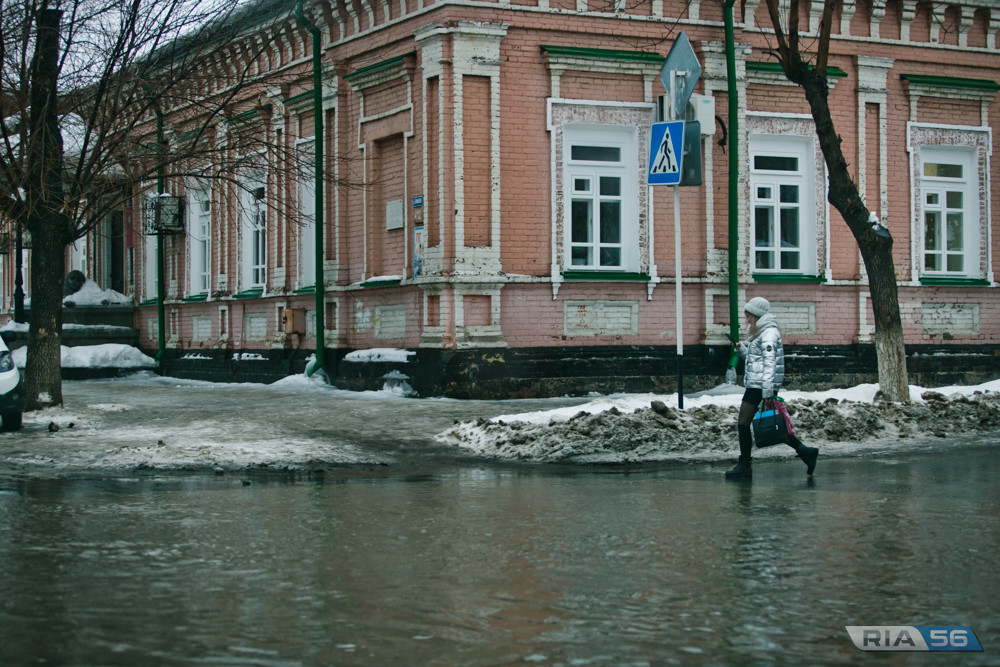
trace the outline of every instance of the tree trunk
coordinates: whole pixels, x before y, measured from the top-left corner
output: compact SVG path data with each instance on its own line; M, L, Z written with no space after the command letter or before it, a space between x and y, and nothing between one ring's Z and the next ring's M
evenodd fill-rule
M32 237L31 272L31 301L28 352L25 375L26 410L34 410L62 404L61 359L62 292L51 289L53 285L62 284L65 266L65 247L53 233L34 233ZM39 226L51 229L60 223L56 220L42 222Z
M869 212L852 178L841 148L841 139L836 133L828 103L826 82L822 75L804 71L794 81L802 86L811 109L830 178L828 201L840 212L855 238L861 252L868 279L870 296L875 322L875 344L880 390L889 401L904 402L909 401L909 392L904 339L899 307L897 286L892 256L892 238L880 237L873 231Z
M65 269L65 247L72 237L63 199L63 143L58 124L59 35L61 11L45 9L38 12L36 47L31 66L32 72L30 95L28 166L29 178L25 185L25 198L28 204L26 225L32 239L31 272L31 309L27 358L25 370L26 411L62 404L60 339L62 318L62 280Z

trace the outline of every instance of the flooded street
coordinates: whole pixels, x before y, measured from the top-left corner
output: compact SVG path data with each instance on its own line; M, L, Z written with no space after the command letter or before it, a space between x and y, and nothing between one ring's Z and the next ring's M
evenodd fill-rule
M0 436L0 665L454 665L837 664L869 658L852 645L844 625L967 625L975 632L985 652L947 655L947 664L997 664L1000 637L1000 581L995 574L1000 535L1000 466L993 434L893 454L882 451L826 456L811 482L790 454L756 462L752 483L726 481L721 473L732 462L586 465L492 462L446 449L427 436L482 411L496 414L573 404L581 399L503 404L397 400L345 394L322 420L300 393L271 393L266 405L255 387L208 387L186 406L169 387L71 382L63 427L50 433L38 419L22 433ZM276 463L241 469L184 462L197 450L200 424L216 423L205 439L241 443L232 432L243 421L265 443L308 441L327 447L321 462L288 470ZM896 653L879 656L890 664L924 664L934 655ZM152 452L173 447L177 467L151 468ZM147 443L163 432L166 444Z
M1000 534L997 457L990 448L971 446L957 453L827 461L812 484L794 462L760 464L752 483L726 483L715 466L679 466L651 471L591 470L574 474L507 467L461 466L432 475L335 481L258 477L248 480L199 475L0 483L0 656L1 664L233 665L404 664L667 664L836 663L861 657L846 635L844 625L966 624L975 631L986 653L954 654L969 664L995 664L1000 628L996 555Z

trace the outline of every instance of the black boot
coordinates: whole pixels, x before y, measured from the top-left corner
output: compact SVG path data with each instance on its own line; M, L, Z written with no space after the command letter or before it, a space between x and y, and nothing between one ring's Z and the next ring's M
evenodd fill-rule
M750 426L745 426L739 425L738 431L740 451L740 455L736 466L725 473L726 478L731 479L750 479L752 476L751 461L752 445L752 434Z
M807 447L793 435L789 435L789 440L787 444L795 450L798 457L803 460L807 468L807 475L812 475L816 466L818 455L818 448Z

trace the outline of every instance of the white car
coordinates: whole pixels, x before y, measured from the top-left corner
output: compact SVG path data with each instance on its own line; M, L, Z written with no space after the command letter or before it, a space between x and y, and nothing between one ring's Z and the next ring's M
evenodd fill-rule
M22 425L22 417L25 405L25 397L21 375L15 364L13 357L4 338L0 336L0 418L3 430L8 431L15 431L20 429Z

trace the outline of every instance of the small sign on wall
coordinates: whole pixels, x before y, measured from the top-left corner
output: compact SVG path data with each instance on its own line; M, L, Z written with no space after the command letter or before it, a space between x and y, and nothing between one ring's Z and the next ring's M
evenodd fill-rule
M386 230L403 229L405 221L403 199L397 199L386 202Z
M424 196L420 195L412 197L413 217L415 224L421 224L424 220L423 210L424 202Z

